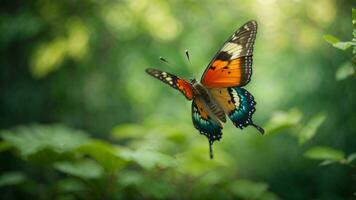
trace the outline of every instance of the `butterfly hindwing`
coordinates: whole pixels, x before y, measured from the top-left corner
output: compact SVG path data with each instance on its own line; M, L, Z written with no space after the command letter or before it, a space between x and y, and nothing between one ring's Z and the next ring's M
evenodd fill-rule
M216 122L208 113L204 106L203 101L199 98L195 98L192 103L192 119L194 127L198 130L199 130L199 132L207 137L209 141L210 151L210 156L212 159L213 155L212 150L212 145L216 140L220 140L222 136L222 130L223 128L221 124Z
M191 84L183 79L180 78L174 75L167 72L165 72L155 69L149 68L145 70L147 73L156 78L167 84L183 93L183 94L188 100L192 100L193 96L193 92Z
M242 129L250 125L254 126L257 129L263 134L264 130L260 127L253 123L252 116L256 110L255 107L256 103L254 100L254 98L246 89L238 87L231 87L229 88L217 88L211 89L211 93L219 104L223 109L235 126Z
M243 86L247 84L250 80L252 73L252 61L253 45L256 37L257 29L257 22L253 20L248 22L242 26L225 42L223 46L215 56L209 64L204 73L202 77L201 82L206 86L210 88Z
M201 134L205 135L209 140L210 141L214 142L216 140L220 140L220 139L222 135L222 125L218 124L208 113L204 106L203 101L199 98L195 98L192 103L192 120L195 127L195 128L199 130Z

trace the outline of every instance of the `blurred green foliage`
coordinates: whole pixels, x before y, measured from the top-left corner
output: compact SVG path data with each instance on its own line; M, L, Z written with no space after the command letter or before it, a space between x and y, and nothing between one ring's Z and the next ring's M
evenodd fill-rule
M351 41L341 41L336 37L332 35L325 35L324 38L325 40L334 46L334 47L345 51L351 47L353 47L353 51L352 52L353 56L351 62L347 62L339 67L336 73L336 79L338 80L342 80L346 78L351 77L355 78L356 76L356 9L352 8L352 19L353 31L352 33L353 37Z
M348 50L352 47L355 54L355 28L356 16L352 1L321 0L311 1L304 0L208 1L173 0L101 1L86 0L68 1L50 1L46 0L22 1L4 0L0 8L0 89L0 156L1 164L0 185L1 199L234 199L355 199L356 119L356 101L354 72L355 66L354 59L350 59ZM258 104L253 120L266 129L266 136L261 136L251 127L242 131L227 122L222 140L214 144L215 159L209 160L207 139L196 132L191 122L189 102L180 94L152 79L143 72L146 67L156 67L188 79L194 75L197 79L219 47L236 28L250 19L256 19L259 24L254 56L254 74L247 88L255 97ZM166 57L173 65L160 65L158 56ZM191 63L185 62L184 49L190 49ZM338 38L349 38L353 30L353 39L344 43ZM323 34L326 41L345 52L335 50L323 40Z

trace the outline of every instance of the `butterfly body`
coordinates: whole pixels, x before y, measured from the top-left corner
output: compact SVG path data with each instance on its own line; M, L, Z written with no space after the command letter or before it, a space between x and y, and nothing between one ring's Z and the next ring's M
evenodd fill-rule
M192 83L193 91L194 96L192 97L195 99L199 99L202 103L204 108L202 109L205 109L209 115L213 117L214 121L220 125L226 122L226 117L224 111L211 93L209 89L207 88L202 84L193 79Z
M222 129L227 117L231 120L236 127L242 129L250 125L256 128L262 135L265 131L251 120L255 110L256 103L253 96L243 87L250 82L252 71L252 60L253 46L257 31L257 22L252 20L240 27L224 44L209 64L199 82L194 79L190 82L184 80L170 73L155 69L150 68L146 69L147 73L176 89L180 91L187 99L192 101L192 119L194 127L202 134L208 138L210 147L210 157L213 158L212 149L212 145L216 140L220 140L222 136Z

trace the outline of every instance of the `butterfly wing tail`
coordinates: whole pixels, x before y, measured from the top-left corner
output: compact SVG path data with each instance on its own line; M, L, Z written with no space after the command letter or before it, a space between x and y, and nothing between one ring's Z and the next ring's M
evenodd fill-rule
M252 119L252 116L256 110L255 105L256 107L256 103L253 96L246 89L237 87L233 87L235 88L229 88L231 92L232 96L234 96L234 102L236 106L236 108L228 113L229 117L236 127L238 127L242 129L250 125L254 127L262 134L264 134L264 129L254 123Z
M252 117L256 109L255 110L256 103L253 96L249 92L243 88L237 87L232 87L230 88L215 88L210 90L212 94L224 111L228 116L235 126L242 129L250 125L254 127L262 134L264 134L264 129L257 125L253 122Z

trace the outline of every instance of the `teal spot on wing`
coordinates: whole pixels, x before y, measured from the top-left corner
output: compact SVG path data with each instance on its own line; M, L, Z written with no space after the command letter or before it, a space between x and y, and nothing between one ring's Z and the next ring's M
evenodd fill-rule
M238 127L241 129L248 126L253 124L252 120L252 116L256 109L255 108L256 102L254 101L254 97L246 90L242 88L236 87L232 88L229 88L230 93L233 97L232 92L237 92L234 94L237 94L238 98L237 97L238 102L234 102L237 108L233 110L229 113L229 117L236 127Z
M220 140L222 135L222 127L221 127L212 119L208 116L208 119L204 119L200 114L198 111L198 109L194 101L193 100L192 107L192 119L194 126L200 133L204 135L208 138L210 143L212 143L216 140Z

